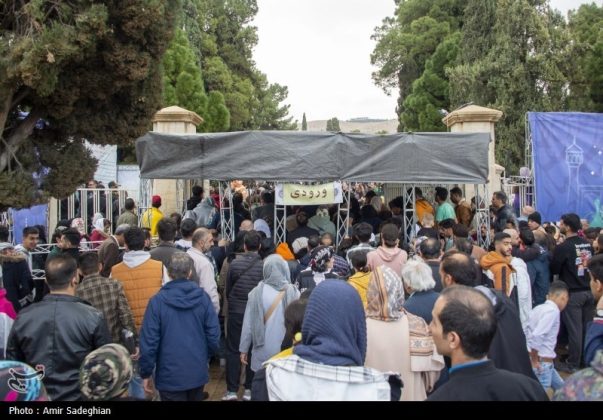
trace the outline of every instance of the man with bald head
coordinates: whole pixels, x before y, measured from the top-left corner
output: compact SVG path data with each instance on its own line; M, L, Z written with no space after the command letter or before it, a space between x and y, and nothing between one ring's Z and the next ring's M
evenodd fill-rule
M443 256L440 266L440 276L442 280L442 284L445 289L455 285L462 285L475 288L490 300L493 306L498 326L490 347L488 355L496 367L525 375L531 378L536 379L532 369L526 342L526 338L522 328L517 307L505 294L480 285L481 275L477 266L469 256L457 251L450 251Z
M427 401L549 401L545 391L537 381L519 374L496 368L494 362L486 357L497 330L497 322L494 309L489 299L477 290L466 286L458 285L445 289L437 300L433 309L430 329L438 352L450 358L451 365L449 380L428 397Z
M210 249L213 244L213 237L210 231L206 228L199 228L194 231L192 238L192 247L186 252L192 259L194 263L194 268L199 280L199 286L203 288L210 298L217 315L219 314L220 306L213 262L206 254Z
M242 231L250 231L254 229L253 223L251 220L247 219L246 219L241 222L239 230Z

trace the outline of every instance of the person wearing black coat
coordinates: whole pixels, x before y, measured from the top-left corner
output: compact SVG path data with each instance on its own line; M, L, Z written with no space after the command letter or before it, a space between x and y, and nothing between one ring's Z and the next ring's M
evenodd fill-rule
M497 368L521 374L535 380L536 378L532 369L524 333L521 324L517 307L507 296L493 289L483 286L477 286L476 289L488 298L493 306L497 323L497 327L488 352L488 356ZM451 286L460 285L474 287L478 284L476 265L470 257L457 251L448 251L441 260L440 272L444 289Z
M433 318L430 328L438 352L450 358L452 366L449 371L449 380L430 395L427 401L548 401L548 396L539 382L524 375L496 368L492 360L488 360L488 351L497 330L497 322L493 306L488 298L482 293L471 287L458 285L444 289L433 308Z
M15 251L11 244L7 242L0 242L0 269L2 273L0 287L6 288L6 297L12 304L17 313L24 307L33 301L34 297L33 295L34 285L31 273L26 258L22 253Z
M78 282L76 261L68 255L58 255L46 263L46 279L51 291L42 301L23 309L14 323L8 339L7 352L7 359L24 362L32 366L44 366L44 375L43 382L50 398L55 401L70 401L82 399L79 384L79 369L86 355L97 348L112 341L104 318L101 312L75 295L75 289Z

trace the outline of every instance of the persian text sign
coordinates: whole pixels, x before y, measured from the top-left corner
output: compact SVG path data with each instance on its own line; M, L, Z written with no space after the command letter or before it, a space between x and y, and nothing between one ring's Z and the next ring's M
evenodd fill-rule
M276 188L276 203L282 205L314 205L338 203L343 203L343 198L341 184L340 182L333 182L324 184L316 185L282 184L278 184Z

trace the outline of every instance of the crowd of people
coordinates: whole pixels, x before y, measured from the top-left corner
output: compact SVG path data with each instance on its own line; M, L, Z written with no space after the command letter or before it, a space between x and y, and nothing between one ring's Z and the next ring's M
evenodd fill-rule
M185 213L163 216L160 196L152 196L152 207L138 221L134 201L128 201L114 228L101 215L92 221L94 242L78 229L85 221L79 218L60 223L52 238L57 244L44 261L36 261L34 252L40 231L32 226L25 229L19 247L8 242L8 228L0 225L0 256L2 286L0 297L0 378L14 375L13 387L0 384L1 397L10 400L133 400L200 401L208 398L209 363L225 362L226 391L221 400L452 401L477 400L489 401L602 400L603 392L603 234L573 213L564 214L557 223L545 222L536 210L527 206L517 213L503 191L492 194L490 249L477 246L476 200L466 201L461 188L436 188L432 203L415 187L417 225L404 229L402 218L406 208L402 196L385 203L376 187L356 186L350 202L350 226L345 226L344 239L337 245L337 206L309 206L288 208L286 242L274 244L274 192L263 187L251 196L241 184L234 183L230 210L222 214L233 219L235 241L219 238L220 200L215 194L195 185ZM45 282L36 285L31 274L33 268L45 269Z

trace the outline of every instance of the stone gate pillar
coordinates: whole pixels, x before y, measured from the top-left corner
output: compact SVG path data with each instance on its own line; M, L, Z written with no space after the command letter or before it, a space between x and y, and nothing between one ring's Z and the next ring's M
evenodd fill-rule
M483 132L490 133L490 138L488 158L488 165L489 169L488 176L488 189L490 193L501 190L501 175L505 168L495 163L495 124L503 115L502 111L483 107L475 105L469 105L449 113L442 121L453 133L464 133ZM471 198L474 189L473 186L466 186L466 197Z
M153 118L153 131L161 133L178 134L192 134L196 133L196 127L204 121L197 113L175 106L171 106L158 111ZM182 213L183 201L187 200L183 181L178 185L179 180L171 179L157 179L153 181L152 195L160 195L162 199L162 205L160 209L166 217L175 212ZM149 196L148 203L151 201Z

